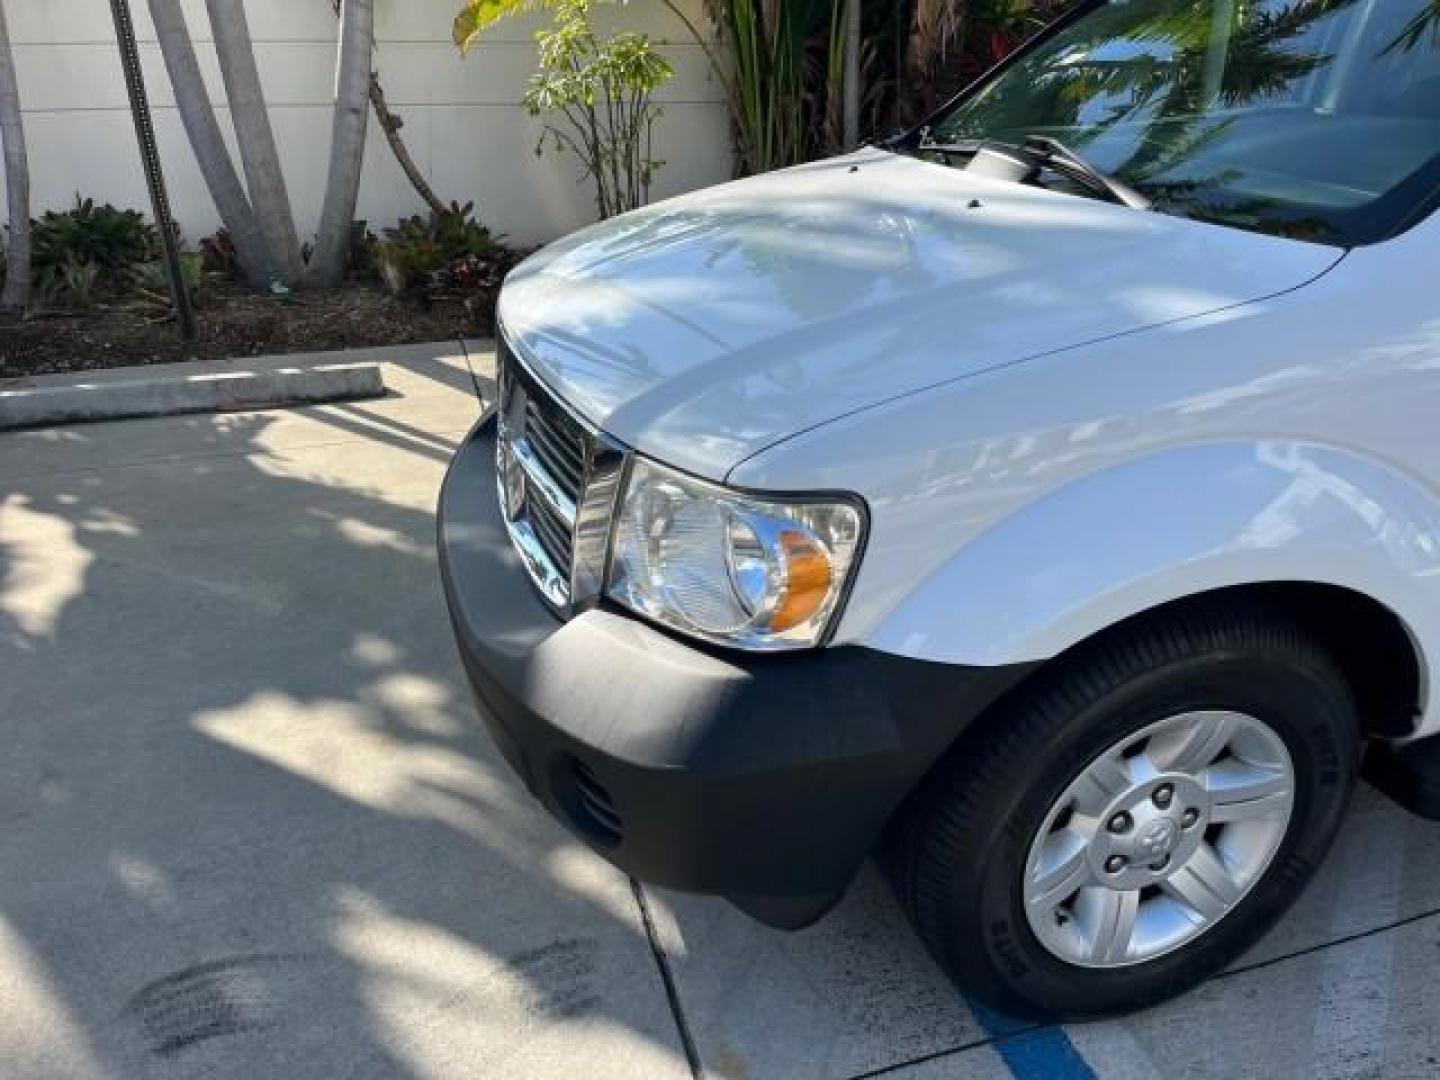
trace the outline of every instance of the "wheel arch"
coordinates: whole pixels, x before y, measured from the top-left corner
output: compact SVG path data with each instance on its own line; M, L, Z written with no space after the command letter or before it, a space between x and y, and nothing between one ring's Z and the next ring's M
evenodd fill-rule
M1387 606L1360 592L1328 584L1306 581L1272 581L1224 587L1184 596L1126 618L1082 640L1037 669L1005 695L1018 693L1050 666L1092 646L1100 638L1125 632L1135 624L1182 618L1189 610L1219 606L1280 611L1314 636L1342 670L1353 691L1366 735L1387 738L1404 738L1414 733L1425 702L1427 675L1419 645L1405 622ZM1004 706L1004 698L987 709L987 713Z
M890 652L944 662L988 665L1049 662L1131 621L1188 604L1227 599L1281 607L1322 641L1350 677L1371 734L1397 737L1440 733L1440 706L1431 698L1427 644L1440 639L1440 498L1403 471L1343 449L1308 443L1275 441L1181 446L1082 477L1029 503L964 546L871 631L867 643Z

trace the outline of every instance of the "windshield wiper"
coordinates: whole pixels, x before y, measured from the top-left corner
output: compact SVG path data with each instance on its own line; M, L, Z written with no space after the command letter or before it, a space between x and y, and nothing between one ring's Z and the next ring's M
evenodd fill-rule
M1112 202L1137 209L1147 210L1152 208L1152 201L1117 178L1099 169L1059 140L1047 136L1031 135L1020 146L991 140L973 139L944 143L933 140L926 131L918 147L918 151L950 156L976 156L989 149L1000 151L1008 158L1012 155L1037 169L1047 168Z
M1038 156L1042 164L1093 190L1106 194L1115 202L1137 209L1148 210L1152 205L1150 200L1117 178L1099 169L1059 140L1047 136L1031 135L1026 139L1023 149Z

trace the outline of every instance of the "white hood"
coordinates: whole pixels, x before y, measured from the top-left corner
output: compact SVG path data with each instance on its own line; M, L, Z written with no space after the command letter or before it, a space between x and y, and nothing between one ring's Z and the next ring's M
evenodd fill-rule
M855 155L709 189L592 227L535 255L510 276L499 311L510 338L539 376L591 422L644 453L704 476L722 480L738 463L790 435L900 396L1032 357L1282 293L1314 279L1339 261L1338 249L1253 234L1026 186L981 179L959 170L870 149Z

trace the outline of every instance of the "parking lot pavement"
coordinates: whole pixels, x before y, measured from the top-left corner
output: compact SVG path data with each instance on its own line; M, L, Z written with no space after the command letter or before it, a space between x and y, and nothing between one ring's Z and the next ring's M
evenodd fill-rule
M838 910L816 927L793 936L766 931L720 904L666 892L659 893L666 947L700 1056L717 1076L788 1078L885 1076L903 1080L1014 1076L1029 1080L1146 1080L1157 1075L1197 1078L1263 1077L1267 1080L1440 1076L1440 1001L1431 988L1440 950L1440 827L1414 818L1368 788L1360 792L1337 848L1295 911L1231 970L1182 1000L1127 1018L1057 1029L1010 1022L964 1006L914 941L877 875L868 872Z
M1429 989L1440 940L1440 831L1363 792L1336 853L1297 911L1232 971L1183 1001L1123 1020L1061 1029L1018 1025L966 1006L918 946L874 873L821 925L793 936L761 929L721 902L647 890L650 934L626 879L583 850L535 808L476 728L443 611L433 553L433 507L446 460L478 412L469 373L461 359L400 350L386 372L393 396L361 405L112 424L0 436L0 1077L688 1077L687 1037L709 1076L757 1078L954 1077L1415 1077L1440 1075L1440 999ZM661 977L661 960L674 977L675 1009Z
M685 1076L690 1075L629 884L537 814L473 726L435 573L433 507L446 460L479 411L464 361L420 362L386 372L396 397L365 405L116 424L0 436L0 1058L0 1077L228 1077Z

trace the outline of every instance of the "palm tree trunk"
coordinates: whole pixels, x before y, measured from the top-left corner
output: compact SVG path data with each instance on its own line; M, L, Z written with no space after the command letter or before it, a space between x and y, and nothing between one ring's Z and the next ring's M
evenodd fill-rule
M844 0L847 4L846 35L844 71L844 146L847 151L855 149L860 143L861 111L861 56L863 32L862 0Z
M212 30L250 196L272 263L288 284L299 284L304 267L288 194L255 61L254 51L242 0L207 0Z
M23 309L29 305L31 286L31 266L29 214L29 174L21 108L15 69L2 0L0 0L0 141L3 145L4 168L9 219L9 237L6 255L6 279L4 291L0 298L0 307Z
M341 285L346 271L365 149L372 70L370 63L374 45L374 0L345 0L342 7L338 65L329 172L315 255L310 266L311 283L327 288Z
M183 124L209 194L235 247L244 279L255 289L265 291L281 273L272 269L263 235L225 143L206 90L180 0L149 0L149 8Z
M404 125L404 120L390 109L377 71L372 71L370 80L369 95L375 118L381 129L396 161L419 196L435 214L443 214L448 208L439 197L413 158L400 132ZM342 0L326 0L338 19L342 13Z

